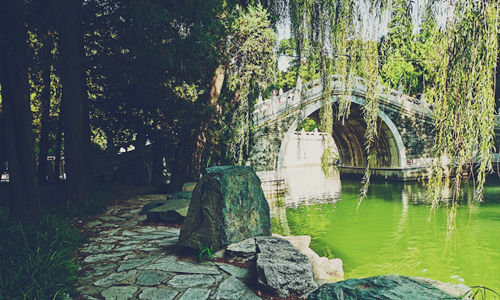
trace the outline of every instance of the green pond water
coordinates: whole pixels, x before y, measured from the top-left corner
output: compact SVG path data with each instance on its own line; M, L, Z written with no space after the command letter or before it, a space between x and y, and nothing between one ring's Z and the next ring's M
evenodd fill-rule
M457 230L453 232L451 238L447 239L446 208L441 208L429 220L430 214L429 205L421 204L426 194L425 187L420 183L376 182L372 183L367 197L357 210L360 182L356 179L340 179L337 170L331 176L325 176L318 167L285 169L285 179L288 192L283 196L267 196L270 202L273 228L273 232L284 235L308 235L312 237L311 248L320 255L341 258L344 264L345 278L356 278L387 274L395 274L425 277L452 283L463 283L469 286L485 286L500 292L500 184L496 175L489 178L486 184L484 202L480 204L469 205L473 192L472 186L466 186L462 189L461 204L457 211L456 224Z

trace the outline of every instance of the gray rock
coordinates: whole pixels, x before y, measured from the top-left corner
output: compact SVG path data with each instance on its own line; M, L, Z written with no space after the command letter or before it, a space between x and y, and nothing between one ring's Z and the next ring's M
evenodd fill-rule
M229 277L219 285L215 295L214 294L214 299L221 300L235 300L237 299L246 300L261 299L251 291L248 287L235 277Z
M258 251L256 265L258 283L268 290L274 295L281 297L295 296L304 297L318 287L313 278L312 264L309 258L295 249L291 243L286 240L275 237L255 237Z
M179 292L178 292L174 290L162 288L147 288L139 295L139 299L144 300L170 300L175 298Z
M169 276L168 274L155 271L143 271L138 277L136 281L137 286L138 285L145 286L152 286L157 285L161 283L166 280Z
M181 198L174 198L166 201L160 206L150 209L146 213L147 217L147 221L151 222L174 223L178 223L182 222L187 214L189 206L191 199Z
M250 238L240 242L231 244L226 248L225 256L229 257L230 258L239 258L244 261L250 261L254 259L256 255L257 250L256 249L255 239L254 238Z
M210 247L217 250L224 246L244 240L251 237L270 234L271 227L268 203L263 194L260 181L252 167L216 167L208 168L207 172L196 186L194 190L188 213L182 224L179 240L179 245L197 250L201 247Z
M135 275L137 271L135 270L131 270L133 271L119 273L115 273L94 282L95 287L96 286L103 286L101 287L109 286L122 281L126 279L128 279Z
M201 288L189 288L182 296L179 300L207 300L210 294L210 290Z
M182 289L193 287L208 287L213 286L216 282L215 278L210 275L204 275L199 274L195 275L175 275L172 279L168 281L167 285L171 286L175 288L184 288Z
M119 272L128 270L136 268L149 262L153 259L150 258L147 258L143 259L132 259L121 264L117 271Z
M383 299L388 300L411 299L427 300L444 299L463 299L463 296L471 292L469 289L462 285L458 286L447 284L437 281L421 278L390 275L378 276L360 279L350 279L334 283L325 284L309 295L308 299L313 300L326 300L343 299L347 300L366 299Z
M155 263L141 267L141 269L156 270L160 270L168 272L183 273L193 274L197 274L216 275L220 273L216 267L212 265L207 265L191 263L186 261L177 261L175 257L169 256L159 260Z
M101 294L105 300L127 300L132 298L135 293L138 289L137 287L133 286L114 286L104 290Z
M229 264L225 264L219 263L221 264L217 264L219 268L233 276L239 279L245 280L249 280L251 276L250 275L250 271L247 269L240 268Z

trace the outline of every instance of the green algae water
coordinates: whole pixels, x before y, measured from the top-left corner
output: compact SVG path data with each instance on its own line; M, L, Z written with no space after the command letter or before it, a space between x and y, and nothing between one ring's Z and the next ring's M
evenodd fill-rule
M357 210L360 185L359 179L340 179L337 171L326 177L318 167L284 169L287 194L278 197L268 196L270 202L273 228L273 232L284 235L308 235L312 237L311 248L320 255L341 258L344 264L345 279L387 274L394 274L424 277L457 284L463 283L469 286L485 286L500 293L500 184L497 177L491 176L486 184L484 202L470 205L474 190L469 184L462 189L461 200L456 219L456 228L451 237L447 238L446 208L439 209L434 215L430 215L429 205L423 204L426 194L425 187L421 183L373 182L367 197Z

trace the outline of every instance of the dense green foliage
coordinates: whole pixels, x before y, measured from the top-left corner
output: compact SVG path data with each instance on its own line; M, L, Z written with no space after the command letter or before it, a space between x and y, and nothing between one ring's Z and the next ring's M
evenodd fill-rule
M79 233L62 217L54 215L46 215L39 224L24 224L17 221L9 220L6 216L1 216L0 223L0 235L2 239L0 246L0 298L5 299L59 299L65 294L70 294L77 279L76 274L77 266L72 255L81 241Z
M64 190L67 186L61 183L45 186L40 190L43 213L43 217L40 222L23 222L10 218L7 213L9 207L5 205L8 195L5 185L0 186L0 235L2 239L0 246L0 299L63 299L63 294L71 295L77 278L78 266L74 259L74 253L84 240L78 231L71 223L67 217L84 216L101 212L106 206L112 194L112 188L108 185L95 186L90 193L88 201L80 209L66 202Z

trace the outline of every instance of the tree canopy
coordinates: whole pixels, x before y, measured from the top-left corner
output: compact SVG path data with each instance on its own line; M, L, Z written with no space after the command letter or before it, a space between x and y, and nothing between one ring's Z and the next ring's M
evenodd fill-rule
M293 89L298 78L304 81L320 78L324 86L319 128L325 132L332 133L334 110L331 103L330 74L338 74L346 91L335 113L342 121L349 117L352 85L355 76L365 77L368 89L364 115L366 125L365 145L368 161L362 194L366 194L370 178L370 169L378 159L374 143L377 138L378 97L382 91L380 84L422 99L435 107L436 139L435 157L450 157L458 168L453 183L459 189L462 170L472 162L480 162L477 171L477 195L480 200L485 176L490 171L496 108L495 87L497 78L499 26L499 3L493 0L456 2L453 15L444 27L439 27L433 13L434 1L429 1L423 22L416 32L410 17L412 6L404 0L370 0L371 10L381 16L384 9L391 12L387 35L378 40L364 40L359 31L360 10L356 0L305 1L301 0L273 1L199 0L89 1L33 0L20 2L9 0L1 8L0 50L2 107L0 122L6 123L1 133L2 144L17 147L0 153L0 162L9 161L12 183L33 186L33 194L19 188L12 196L11 213L21 215L22 207L37 206L36 181L56 180L60 173L48 169L46 163L47 154L66 159L69 201L77 204L86 201L88 186L100 175L98 168L121 147L135 146L138 155L133 181L164 184L164 168L171 174L170 189L179 189L184 181L198 180L203 167L216 164L244 164L252 147L252 111L259 96L267 97L274 88ZM275 25L278 19L288 17L292 36L278 43ZM443 164L437 159L430 182L431 188L443 183ZM277 71L277 57L282 53L294 58L288 71ZM433 203L439 203L440 194L432 194ZM326 152L322 161L329 164L329 156ZM151 143L152 152L145 147L146 140Z

